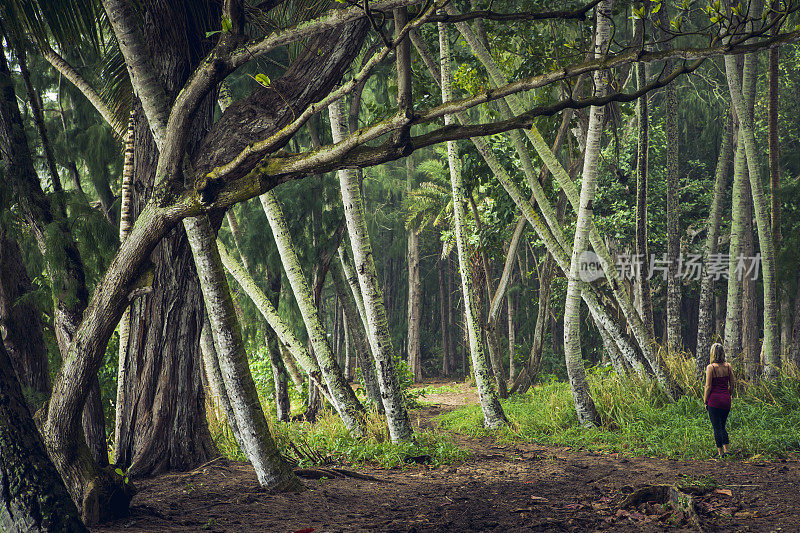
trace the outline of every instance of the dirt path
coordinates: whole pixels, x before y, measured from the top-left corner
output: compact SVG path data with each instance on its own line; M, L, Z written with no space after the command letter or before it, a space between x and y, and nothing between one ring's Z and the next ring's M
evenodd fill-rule
M376 477L377 481L342 478L306 482L307 492L272 495L261 492L250 465L219 460L193 472L167 475L139 482L140 492L133 500L131 517L95 530L109 532L203 531L234 532L359 531L649 531L796 531L800 524L800 462L752 463L631 458L529 444L498 445L490 438L474 438L457 435L458 443L475 454L464 464L434 468L422 465L390 470L366 467L358 471ZM690 518L651 502L620 510L621 500L635 490L652 484L684 483L687 475L696 480L707 476L717 482L717 489L695 497L700 528L691 524ZM461 387L457 391L427 395L425 402L436 402L411 414L414 421L425 427L439 414L475 400L474 391Z

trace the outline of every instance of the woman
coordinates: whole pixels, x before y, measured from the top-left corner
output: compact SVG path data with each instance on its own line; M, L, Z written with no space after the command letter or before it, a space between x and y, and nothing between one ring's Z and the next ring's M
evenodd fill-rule
M713 428L715 441L720 459L729 454L729 439L725 426L731 406L731 391L734 381L732 366L726 362L723 346L716 342L711 348L710 355L711 364L707 365L704 394L704 402L707 408Z

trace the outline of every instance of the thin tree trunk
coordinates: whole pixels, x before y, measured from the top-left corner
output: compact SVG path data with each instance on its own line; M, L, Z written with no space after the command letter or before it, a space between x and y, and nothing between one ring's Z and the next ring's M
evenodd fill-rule
M585 374L580 339L580 272L582 258L588 247L589 228L592 217L592 205L596 188L597 168L604 117L604 108L593 106L590 111L589 127L587 136L579 207L577 215L576 228L569 273L564 315L564 346L567 369L579 422L582 426L599 426L600 418L592 400ZM610 23L612 0L604 0L596 7L596 33L594 47L595 58L605 54L610 36ZM602 74L599 70L595 75L595 91L599 96L605 94L605 82Z
M751 276L741 275L742 289L742 340L741 344L744 357L745 374L747 378L753 382L758 379L761 364L760 357L760 347L758 331L758 309L756 283ZM749 258L755 256L752 209L752 198L749 185L745 179L743 186L744 197L743 230L741 238L741 253L744 258Z
M301 268L282 209L274 193L270 191L260 197L263 208L269 222L287 278L294 294L309 336L309 342L312 347L323 377L328 387L334 406L348 429L356 435L361 435L363 428L363 416L364 410L343 375L341 369L335 359L320 319L320 313L317 307L305 276Z
M747 178L746 157L741 135L739 133L734 162L734 176L732 190L732 207L729 254L726 313L724 335L724 345L726 353L732 358L739 357L741 350L742 284L736 273L736 268L741 251L741 237L744 230L744 183Z
M130 337L131 316L129 307L127 307L120 321L119 327L118 371L115 410L114 461L116 465L122 462L122 439L124 407L127 403L125 395L127 378L126 373L129 365L127 356ZM134 112L131 112L124 141L124 150L123 167L121 179L121 190L119 234L120 242L124 242L130 232L133 225L132 209L134 160L135 124Z
M464 304L468 339L474 373L480 401L484 416L484 424L490 428L497 428L508 423L507 419L491 382L479 337L480 333L477 311L474 304L472 277L469 265L466 238L464 234L464 209L465 195L461 172L461 163L458 157L456 143L450 140L447 145L453 200L453 208L457 250L462 281L462 293ZM451 100L451 79L452 75L449 39L447 30L444 24L438 22L441 57L442 101L446 102ZM446 114L445 125L449 124L453 118Z
M287 369L283 362L279 348L277 337L272 333L265 337L266 348L270 359L271 368L273 375L274 392L276 409L276 416L279 421L288 422L290 418L291 405L288 390L288 380L289 378Z
M712 324L714 308L715 282L714 276L708 274L708 269L712 257L716 257L718 247L719 231L727 181L727 173L730 165L733 148L733 123L731 110L727 110L722 142L716 166L714 191L708 221L706 227L706 240L703 250L703 263L704 267L700 290L697 344L695 355L696 378L700 378L709 362L710 350L713 337Z
M377 375L392 442L411 440L413 432L395 368L394 355L388 328L388 322L375 266L372 248L367 231L362 194L354 172L350 170L340 170L338 174L341 190L347 227L351 242L357 276L363 300L368 336L376 364ZM339 101L329 105L333 142L339 142L344 136L345 124L344 102Z
M261 290L247 271L233 257L222 241L218 239L217 245L221 259L225 268L237 282L252 301L262 315L269 326L276 334L281 343L309 376L309 380L318 386L322 387L320 370L318 363L296 337L289 326L280 316L273 304ZM285 362L288 368L291 363Z
M507 304L507 317L508 339L509 365L509 380L513 381L516 373L515 365L516 333L515 328L516 324L515 317L515 296L512 294L506 294Z
M649 116L648 95L643 95L637 100L636 111L638 126L637 157L636 178L636 243L635 252L645 266L649 263L647 220L648 179L649 149ZM644 326L652 337L654 333L653 318L652 297L649 277L645 271L640 271L634 277L634 290L638 307L638 311ZM636 70L637 90L646 85L646 65L642 63L637 63Z
M355 356L362 371L367 397L379 412L383 413L383 407L380 390L375 368L375 364L371 354L366 331L358 317L358 313L353 296L348 290L341 267L336 263L332 263L330 271L334 285L334 289L343 306L343 314L353 346L351 352L355 352Z
M233 435L237 442L242 442L242 439L237 422L235 413L228 395L220 366L212 332L212 326L206 313L200 338L201 350L205 372L212 398L225 416L225 420L230 428Z
M184 218L184 223L200 281L225 389L230 400L239 430L241 448L253 466L261 486L275 491L301 490L302 485L278 451L259 401L248 363L241 331L216 243L216 236L207 216Z
M408 236L407 256L408 260L408 306L407 310L408 330L408 359L410 367L414 375L414 379L417 383L422 380L422 365L420 339L421 315L422 310L421 305L420 259L419 254L419 235L415 230L409 229ZM413 167L412 156L407 156L406 162L407 192L413 188Z
M437 269L439 288L439 301L441 342L442 354L442 365L441 370L443 376L449 376L451 368L451 356L448 341L448 331L449 327L448 318L449 308L448 310L447 279L445 268L447 267L446 259L440 256L437 261Z

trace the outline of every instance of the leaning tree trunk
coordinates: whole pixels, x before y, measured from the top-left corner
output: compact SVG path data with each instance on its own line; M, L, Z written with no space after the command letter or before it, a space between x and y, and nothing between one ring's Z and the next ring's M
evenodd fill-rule
M51 532L55 533L88 531L79 518L78 511L55 467L48 457L43 441L35 425L3 343L0 341L0 488L0 530L7 532Z
M395 368L394 356L383 299L376 272L372 248L367 231L363 199L355 173L348 169L338 171L347 227L351 242L358 281L363 302L369 340L376 366L378 381L392 441L405 441L411 439L413 432ZM343 101L339 100L328 106L331 122L331 129L334 142L339 142L344 136L345 131Z
M358 436L362 433L363 406L359 403L336 361L330 345L327 339L313 296L299 262L283 212L274 192L270 191L260 197L263 208L269 222L280 257L287 277L294 294L309 336L309 342L317 359L323 377L329 389L334 406L348 429Z
M379 385L377 379L374 360L371 354L366 332L361 321L358 317L358 313L354 299L347 287L340 263L332 262L330 269L334 289L343 307L343 313L352 346L350 354L351 359L355 351L355 358L362 371L367 397L373 405L379 412L383 413L383 407Z
M241 327L238 321L221 259L216 245L216 235L207 216L184 218L185 226L201 285L225 389L233 410L239 432L241 448L253 466L261 486L274 491L298 490L303 486L281 455L271 435L267 421L262 409L249 366L242 336Z
M239 434L239 429L237 424L234 410L227 392L220 367L212 332L212 327L207 315L205 317L200 339L202 356L206 379L213 399L216 404L216 408L221 409L224 414L227 423L237 442L242 442L242 438Z
M709 274L708 269L712 258L716 258L717 254L720 224L722 216L723 204L727 180L727 175L733 149L733 124L731 111L727 109L725 113L726 119L721 148L716 166L714 191L707 226L706 240L703 250L703 274L700 288L697 345L695 353L695 377L700 378L709 362L712 333L713 309L716 275Z
M45 268L50 280L54 304L53 315L53 326L62 360L67 358L67 354L80 323L88 302L88 290L86 284L84 264L70 228L63 194L55 194L48 198L44 192L36 172L18 105L12 77L5 58L5 52L0 49L0 144L7 171L6 177L19 205L23 219L32 232L40 251L45 259ZM95 461L103 467L108 464L103 415L98 378L94 377L84 407L83 415L84 435ZM50 167L54 187L59 191L60 185L53 162ZM32 103L38 96L29 85ZM45 131L41 129L44 143L49 146Z
M770 216L759 167L757 149L753 126L753 115L750 104L755 90L755 65L757 58L755 54L750 54L745 57L744 70L740 81L735 56L725 56L726 73L732 101L740 121L740 135L744 145L750 182L762 261L764 300L764 319L763 348L765 377L772 380L779 374L781 357L779 349L775 252ZM760 14L760 10L756 10L756 15Z
M579 422L582 426L596 426L600 424L600 418L592 400L585 374L580 341L580 268L588 246L589 229L592 218L592 208L597 178L597 164L599 156L605 108L594 106L590 110L590 114L582 178L581 191L568 282L564 314L564 346L567 369ZM596 34L594 46L595 57L601 57L606 51L610 37L610 23L612 0L604 0L596 7ZM605 83L601 70L594 75L596 93L601 96L605 93Z
M493 387L480 340L480 327L478 323L478 315L474 303L472 275L469 263L464 224L465 218L465 194L461 171L461 162L458 157L457 148L455 141L448 141L447 149L453 199L453 210L457 252L462 284L462 290L466 319L467 333L474 374L486 426L493 429L506 425L508 421ZM452 75L449 39L447 28L444 24L438 23L441 60L442 101L446 102L452 99L451 92ZM445 115L445 125L451 123L452 117Z

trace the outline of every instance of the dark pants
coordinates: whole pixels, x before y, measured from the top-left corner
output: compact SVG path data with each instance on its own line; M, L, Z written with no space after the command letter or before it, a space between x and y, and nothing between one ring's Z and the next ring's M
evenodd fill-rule
M718 448L720 448L729 443L729 438L725 426L730 410L728 409L718 408L707 406L708 411L713 428L715 441Z

